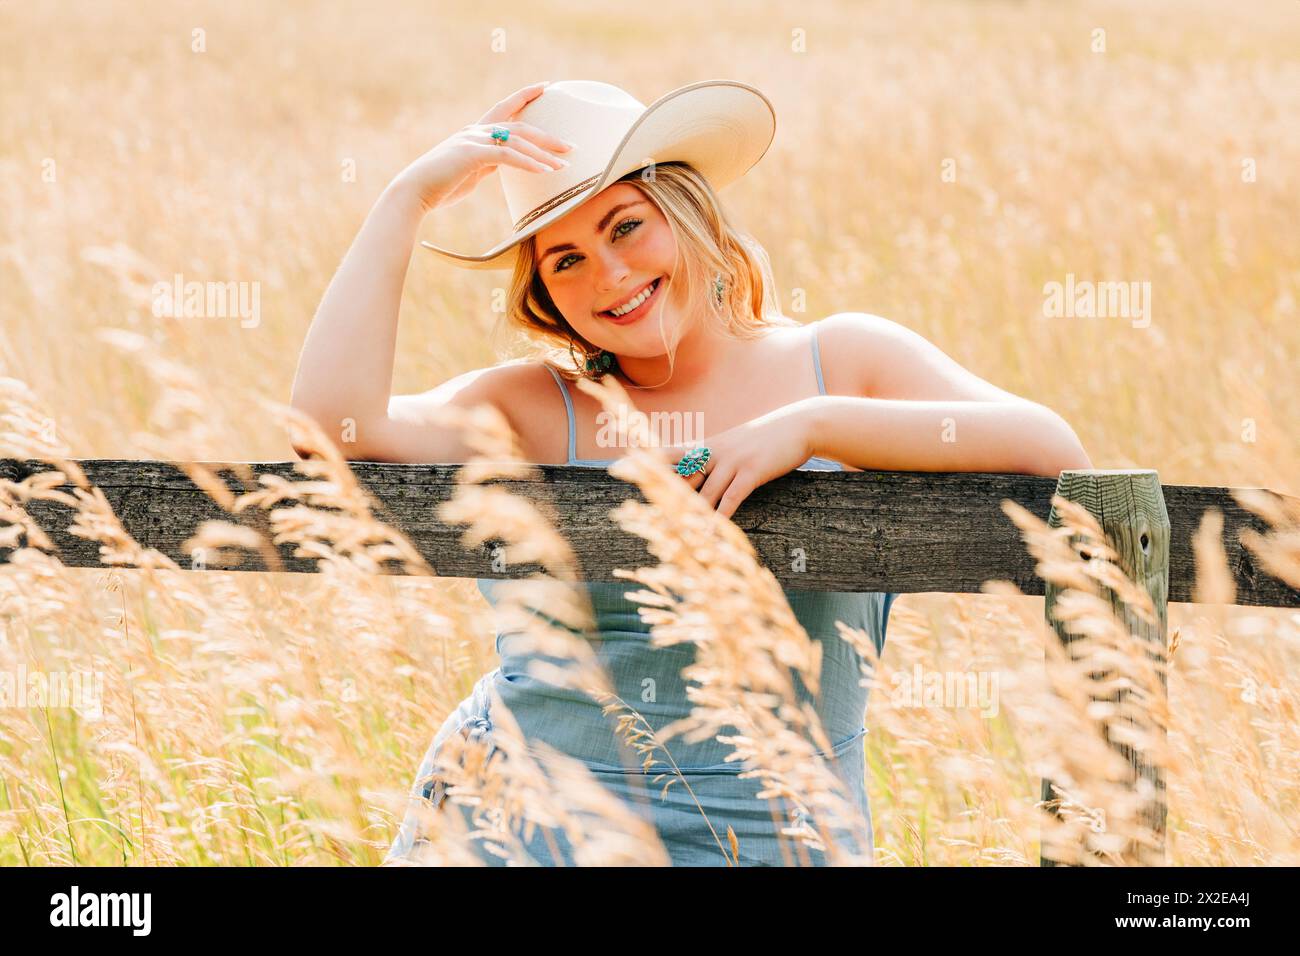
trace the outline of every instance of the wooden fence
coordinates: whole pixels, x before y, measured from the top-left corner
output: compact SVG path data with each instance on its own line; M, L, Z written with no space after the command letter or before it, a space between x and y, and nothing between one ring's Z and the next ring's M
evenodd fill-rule
M1007 499L1059 527L1051 501L1054 492L1088 509L1106 532L1127 575L1150 593L1159 618L1153 626L1128 617L1132 631L1149 643L1149 654L1163 668L1167 663L1167 602L1190 602L1194 577L1192 538L1206 509L1217 508L1223 515L1223 543L1236 587L1236 605L1300 608L1300 592L1263 572L1239 538L1243 529L1268 530L1262 520L1239 504L1230 488L1160 484L1155 470L1064 471L1058 479L1006 474L882 472L794 472L755 490L732 518L747 534L761 560L783 585L808 590L979 593L988 579L1008 580L1027 594L1044 595L1045 616L1066 643L1071 639L1053 615L1056 592L1034 573L1034 561L1000 504ZM314 572L316 561L292 556L292 544L228 569L185 553L181 546L205 520L231 521L270 532L264 510L229 514L172 462L95 459L75 461L90 482L100 488L127 530L141 545L158 550L186 569ZM589 581L616 581L612 570L656 563L641 538L620 529L608 515L622 500L641 500L639 488L597 469L563 465L538 465L535 478L493 481L554 515ZM351 462L352 471L378 504L375 516L402 532L439 576L517 578L541 569L525 563L494 571L490 541L479 551L461 546L462 527L439 521L438 506L453 496L458 465ZM1120 743L1115 745L1129 760L1135 789L1145 779L1143 815L1160 838L1158 846L1136 852L1133 863L1162 863L1166 810L1164 775ZM31 502L26 510L58 547L61 561L73 567L100 567L97 543L67 533L68 508L49 502ZM257 489L262 474L301 481L294 462L205 463L236 494ZM0 458L0 478L17 482L52 467L44 462ZM1060 797L1046 779L1041 794L1050 810ZM800 563L789 560L796 547L808 557Z

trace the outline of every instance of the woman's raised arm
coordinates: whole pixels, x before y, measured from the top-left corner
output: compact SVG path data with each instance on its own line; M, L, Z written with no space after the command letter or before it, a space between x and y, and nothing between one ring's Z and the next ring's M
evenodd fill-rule
M355 444L347 450L348 457L385 456L384 442L400 441L402 427L439 428L428 423L403 426L416 420L409 413L397 421L390 420L389 412L400 301L410 258L421 220L432 208L454 204L470 192L479 181L503 163L534 171L548 171L564 164L551 153L571 148L561 140L529 124L509 121L511 116L544 90L544 83L523 88L495 105L475 124L464 127L412 163L389 184L373 206L321 300L302 349L289 403L314 418L328 435L337 435L349 420L355 431ZM493 143L489 129L496 123L512 131L506 144ZM435 456L444 445L427 431L422 436L422 446ZM459 448L458 436L446 430L446 452Z

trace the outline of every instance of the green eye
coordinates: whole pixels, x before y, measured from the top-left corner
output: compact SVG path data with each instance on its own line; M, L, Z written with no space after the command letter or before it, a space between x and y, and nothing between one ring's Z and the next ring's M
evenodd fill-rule
M621 222L614 227L613 231L615 239L624 237L633 231L644 221L634 218L630 218ZM571 253L562 257L556 261L553 268L553 272L564 271L568 267L564 264L575 255ZM625 226L631 227L624 231L620 231Z

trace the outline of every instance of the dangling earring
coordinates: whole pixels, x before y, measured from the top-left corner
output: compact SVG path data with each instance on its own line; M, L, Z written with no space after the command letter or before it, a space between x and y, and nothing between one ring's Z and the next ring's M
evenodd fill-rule
M584 367L587 372L592 374L593 378L599 378L612 369L616 358L615 353L602 349L594 358L588 358Z
M593 357L584 351L585 360L580 366L583 370L583 374L594 379L598 379L615 366L616 358L615 353L605 350L600 351ZM574 350L575 343L571 335L569 348L575 367L580 365Z
M725 286L720 272L715 275L714 290L714 299L716 305L721 306L724 300Z

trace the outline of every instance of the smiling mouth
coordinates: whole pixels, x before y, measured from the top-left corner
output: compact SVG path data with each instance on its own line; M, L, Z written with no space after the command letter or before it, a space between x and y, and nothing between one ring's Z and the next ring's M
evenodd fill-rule
M638 293L638 296L645 296L635 308L618 315L609 310L602 310L597 314L615 322L624 322L640 313L654 300L659 288L662 276L654 280ZM628 301L634 301L638 297L634 296Z

